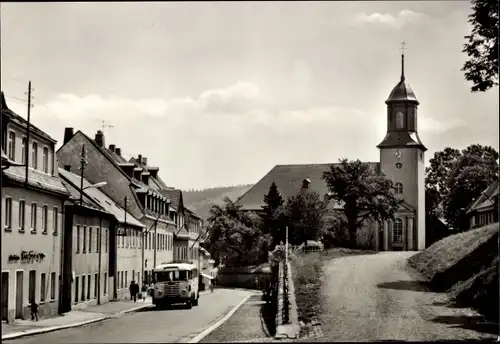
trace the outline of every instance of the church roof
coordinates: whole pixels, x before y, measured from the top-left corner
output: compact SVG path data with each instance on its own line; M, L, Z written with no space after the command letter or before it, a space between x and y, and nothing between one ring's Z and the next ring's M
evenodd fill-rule
M401 78L399 83L394 87L385 103L389 104L393 102L412 102L418 105L419 103L413 91L410 86L406 81L404 74L404 55L401 55Z
M416 103L418 105L419 103L413 91L410 86L406 81L403 76L399 83L394 87L386 101L386 105L392 102L399 102L403 101Z
M323 172L328 171L331 165L340 165L338 163L328 164L312 164L290 165L277 165L236 201L241 205L243 210L261 210L264 203L264 197L269 191L271 184L275 182L284 200L296 195L301 188L305 179L309 179L310 183L308 187L311 191L316 191L322 199L329 191L323 178ZM377 173L379 170L379 163L375 162L368 162ZM343 209L342 205L338 204L333 204L333 209Z

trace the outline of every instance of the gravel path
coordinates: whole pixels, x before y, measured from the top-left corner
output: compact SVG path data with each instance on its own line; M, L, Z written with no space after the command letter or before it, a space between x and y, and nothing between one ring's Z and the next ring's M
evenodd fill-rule
M373 255L364 255L339 258L326 263L323 289L325 314L320 319L324 335L316 341L360 341L393 340L425 341L432 340L453 340L497 338L494 325L482 323L476 313L469 309L460 309L450 308L442 304L447 296L429 292L426 286L406 265L406 260L415 252L386 252Z

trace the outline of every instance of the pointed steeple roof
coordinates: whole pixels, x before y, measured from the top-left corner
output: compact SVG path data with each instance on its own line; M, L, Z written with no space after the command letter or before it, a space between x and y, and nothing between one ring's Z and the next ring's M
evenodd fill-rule
M401 77L400 81L393 89L390 94L388 99L386 101L386 105L394 102L410 102L419 105L419 103L413 91L408 83L406 82L404 72L404 52L401 56Z

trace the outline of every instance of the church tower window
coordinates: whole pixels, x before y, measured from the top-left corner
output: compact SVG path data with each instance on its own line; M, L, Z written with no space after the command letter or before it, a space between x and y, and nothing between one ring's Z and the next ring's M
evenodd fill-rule
M402 219L398 218L396 218L392 225L392 230L393 242L398 243L404 242L403 241L403 224Z
M403 129L404 127L404 123L403 114L402 112L398 112L396 115L396 129Z
M398 182L396 183L395 183L394 187L395 191L395 194L403 194L403 187L402 183Z

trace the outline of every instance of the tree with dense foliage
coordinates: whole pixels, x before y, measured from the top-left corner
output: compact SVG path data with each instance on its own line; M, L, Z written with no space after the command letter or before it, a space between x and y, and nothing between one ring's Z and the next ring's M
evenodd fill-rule
M207 228L208 236L205 242L205 246L212 256L215 261L216 265L223 264L227 266L242 266L258 264L267 261L267 254L271 239L270 235L264 234L261 230L262 223L260 216L253 212L246 212L241 210L241 206L226 197L222 206L216 205L212 206L208 220Z
M323 177L327 184L330 194L330 198L344 205L344 213L347 221L349 246L354 247L356 243L357 231L363 226L363 222L367 220L375 221L380 223L387 220L392 220L398 208L398 202L394 195L393 184L391 180L382 175L376 173L369 164L364 163L359 160L353 161L349 161L346 159L341 159L339 165L332 165L329 170L324 172Z
M270 187L268 194L264 196L264 201L265 205L262 206L263 212L262 216L263 222L263 232L271 235L273 239L272 244L272 248L276 245L285 240L284 235L284 225L283 210L284 200L278 189L277 185L273 182Z
M463 154L455 162L448 178L448 193L445 195L443 204L444 216L453 229L457 231L468 229L469 225L466 213L469 208L472 204L481 194L486 189L496 180L498 180L498 153L491 147L484 147L480 145L472 145L463 150Z
M429 161L430 166L425 169L426 175L425 179L426 197L426 210L428 214L431 214L439 218L443 217L442 204L445 195L447 195L449 191L448 186L448 178L455 162L457 158L461 156L461 152L457 149L447 147L443 151L435 152L433 157Z
M469 16L468 23L472 25L472 30L470 35L464 36L467 42L464 44L463 51L469 58L465 63L462 69L467 80L473 83L471 90L472 92L485 91L498 84L498 57L499 53L498 46L499 18L499 5L498 1L486 0L472 0L472 12Z
M284 212L286 224L289 228L289 242L293 245L299 245L309 240L316 240L320 239L324 229L324 224L327 203L323 200L321 198L317 192L312 191L300 190L297 194L288 199Z
M444 217L449 225L456 230L465 229L467 225L465 217L465 213L475 198L498 177L498 162L499 154L494 148L477 144L473 144L461 151L447 147L442 151L436 152L430 160L430 166L426 168L426 213L440 217Z

